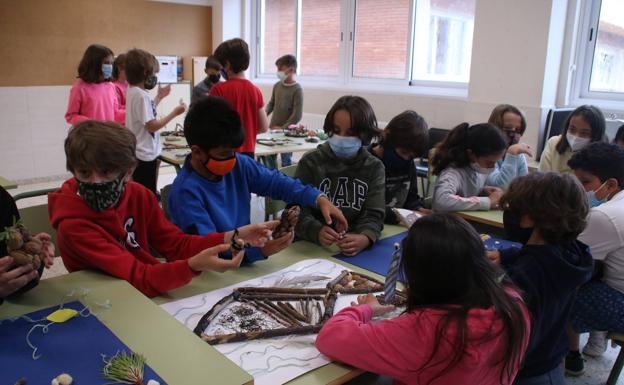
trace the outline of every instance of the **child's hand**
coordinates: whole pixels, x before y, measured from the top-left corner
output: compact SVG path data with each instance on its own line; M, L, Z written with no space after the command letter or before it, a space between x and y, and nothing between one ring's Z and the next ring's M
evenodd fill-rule
M263 247L269 239L274 228L280 223L279 219L274 221L264 222L263 223L246 225L239 228L238 238L255 247ZM230 243L233 232L228 232L225 236L225 243Z
M282 250L286 249L287 247L291 245L294 239L294 232L290 232L285 234L281 237L276 239L267 241L264 247L261 248L261 252L263 256L267 257L277 253Z
M171 91L171 86L169 83L167 86L163 87L162 88L160 82L158 85L157 97L158 99L162 99L169 95Z
M50 268L54 262L54 257L55 247L51 240L51 236L46 233L39 233L33 237L37 239L42 242L42 246L44 254L43 262L46 268Z
M30 282L38 276L38 272L32 268L32 264L28 264L20 266L11 270L9 270L13 262L13 258L9 256L0 258L0 298L3 298L18 290Z
M334 220L336 222L334 227L340 232L346 231L348 227L348 223L341 210L334 206L328 198L324 195L319 195L317 199L317 207L321 212L325 220L325 225L332 225Z
M351 306L363 305L365 304L370 306L372 310L373 316L377 316L394 310L396 306L392 305L381 305L377 299L374 295L369 293L365 295L359 295L357 298L357 302L351 302Z
M188 260L189 267L194 271L198 272L208 270L216 271L222 273L230 269L239 268L245 253L243 249L237 253L232 255L232 259L230 260L220 258L218 254L232 250L231 249L231 245L227 244L222 244L202 251Z
M318 238L319 242L321 245L326 247L331 245L339 240L340 236L339 235L335 230L328 226L322 226L321 230L319 231Z
M482 191L489 197L490 201L490 209L498 209L499 207L500 198L501 198L503 194L503 190L497 187L489 186L485 186Z
M179 105L174 108L173 113L176 115L180 115L185 112L187 107L185 103L184 103L182 99L180 99Z
M486 257L495 264L500 265L501 262L500 257L501 259L500 251L496 250L491 250L493 251L486 251Z
M341 251L345 256L351 256L355 255L365 248L370 245L370 240L367 236L360 234L356 234L350 233L345 235L342 239L338 240L337 244Z
M525 154L531 157L533 156L533 152L530 145L529 145L525 143L519 143L512 145L507 149L507 153L514 155Z

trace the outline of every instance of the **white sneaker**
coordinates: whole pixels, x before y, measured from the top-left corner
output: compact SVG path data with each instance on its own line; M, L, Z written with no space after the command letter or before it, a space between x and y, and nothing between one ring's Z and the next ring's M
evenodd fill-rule
M583 354L592 357L599 357L606 351L607 347L607 332L596 331L592 331L589 335L588 341L583 350Z

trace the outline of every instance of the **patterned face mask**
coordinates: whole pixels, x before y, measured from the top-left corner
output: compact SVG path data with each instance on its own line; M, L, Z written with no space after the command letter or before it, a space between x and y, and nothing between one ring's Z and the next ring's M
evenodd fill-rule
M125 187L124 174L122 174L113 181L100 183L88 183L77 180L78 184L78 191L90 208L97 212L100 212L116 205L120 199Z

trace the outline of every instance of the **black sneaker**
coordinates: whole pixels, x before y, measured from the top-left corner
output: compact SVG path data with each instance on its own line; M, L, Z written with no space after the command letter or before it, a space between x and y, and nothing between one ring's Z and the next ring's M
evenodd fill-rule
M584 359L582 355L578 352L569 352L565 359L565 373L568 375L577 377L583 374L585 370L584 365Z

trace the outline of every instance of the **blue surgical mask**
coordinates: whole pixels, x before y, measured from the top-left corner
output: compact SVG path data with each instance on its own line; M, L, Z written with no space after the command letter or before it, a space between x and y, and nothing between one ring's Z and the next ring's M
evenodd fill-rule
M112 76L113 69L113 65L111 64L102 64L102 71L104 79L110 79Z
M413 159L409 159L405 160L397 154L395 149L388 147L384 149L382 160L387 170L396 173L407 173L410 167L414 167Z
M602 199L598 199L596 196L596 192L600 190L606 184L606 180L598 189L591 191L587 191L586 194L588 202L590 208L596 207L602 204L607 202L607 197L606 197Z
M223 79L227 81L229 79L227 73L224 69L220 69L220 73L223 78Z
M334 134L327 140L330 146L335 155L342 158L350 158L356 155L359 150L362 146L361 138L350 136L347 137Z

